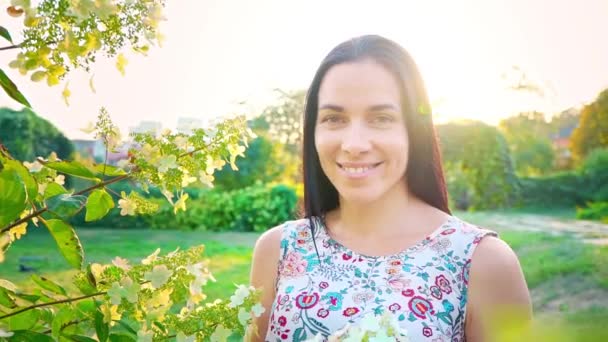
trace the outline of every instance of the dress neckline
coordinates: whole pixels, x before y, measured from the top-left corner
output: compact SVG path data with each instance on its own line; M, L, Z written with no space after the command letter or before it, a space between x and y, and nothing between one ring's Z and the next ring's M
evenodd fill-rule
M391 254L374 256L361 253L354 250L344 245L332 237L322 219L318 217L316 218L321 228L322 233L324 234L330 244L337 247L340 251L346 251L358 256L368 259L378 260L379 259L392 259L414 251L426 245L449 227L458 219L450 214L446 220L424 238L398 252Z

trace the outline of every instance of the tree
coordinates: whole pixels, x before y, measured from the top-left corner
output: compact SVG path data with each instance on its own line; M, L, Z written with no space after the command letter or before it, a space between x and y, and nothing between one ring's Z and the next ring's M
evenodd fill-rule
M65 159L70 157L74 150L72 143L53 125L49 122L41 118L28 108L17 111L6 108L0 108L0 140L11 153L14 158L21 160L32 161L39 156L45 157L56 151L58 158Z
M571 147L573 156L576 161L581 161L593 150L597 148L608 147L608 89L604 89L598 96L595 101L584 106L581 112L580 122L578 126L574 131L571 138Z
M249 143L249 147L246 153L246 157L237 159L235 163L238 169L238 173L231 169L229 165L225 165L222 169L216 172L214 184L224 190L234 190L243 188L254 185L257 182L266 183L274 181L284 172L286 165L280 162L281 145L263 136L258 136Z
M552 127L547 123L543 114L539 112L523 113L501 120L498 127L503 134L509 147L513 161L515 169L519 175L524 176L539 175L548 172L553 168L554 154L550 138Z
M437 126L438 135L441 145L442 157L445 165L450 201L460 209L485 209L510 206L516 200L519 192L518 182L513 169L512 162L506 142L502 135L496 128L480 122L470 121L451 123Z
M265 108L261 116L264 118L268 125L267 127L270 137L284 144L288 150L294 153L298 153L302 141L303 133L303 117L306 92L302 90L287 92L277 89L280 95L277 104ZM262 124L259 128L263 128Z

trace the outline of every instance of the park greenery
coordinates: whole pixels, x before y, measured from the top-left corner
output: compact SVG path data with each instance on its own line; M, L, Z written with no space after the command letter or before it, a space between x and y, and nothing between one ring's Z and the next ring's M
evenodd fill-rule
M224 286L233 283L246 283L253 238L274 225L296 217L302 200L301 166L302 118L306 91L278 91L278 100L252 119L234 115L211 127L196 129L189 135L166 130L159 135L133 134L127 158L114 165L79 155L61 131L37 115L15 83L0 68L0 84L7 95L25 107L20 110L0 109L0 262L28 271L27 253L20 243L26 238L47 249L52 238L56 253L64 258L44 265L57 272L68 272L60 267L72 267L68 277L34 275L24 280L21 274L9 274L17 280L0 279L0 341L92 341L223 340L244 337L253 316L262 314L258 291L245 285ZM437 126L450 197L450 206L462 213L515 208L575 211L579 219L608 221L608 89L601 92L595 100L578 110L566 110L548 120L542 112L521 113L501 121L497 127L474 121L451 122ZM8 65L34 82L45 82L50 86L63 85L62 95L67 104L70 98L69 75L75 69L90 71L98 58L115 58L118 72L125 73L128 51L145 54L162 43L163 0L41 0L12 0L6 11L24 24L17 43L7 29L0 27L0 35L8 45L1 50L16 51L16 58ZM579 276L603 289L608 288L604 264L606 249L585 247L561 237L508 233L504 236L522 258L525 274L532 289L557 276ZM105 144L106 154L118 148L125 139L105 108L100 108L96 123L87 129L91 135ZM90 234L110 235L111 230L124 241L107 241L117 246L110 252L100 247L106 241ZM125 241L136 241L149 234L161 236L158 244L125 245ZM227 237L222 241L196 245L189 234L200 234L200 242L216 234ZM225 240L246 237L245 248L232 248ZM570 132L568 148L555 147L564 132ZM539 243L538 251L525 249L526 238ZM584 317L605 317L605 313L590 312ZM552 259L560 261L549 264L539 261ZM94 78L88 84L94 91Z

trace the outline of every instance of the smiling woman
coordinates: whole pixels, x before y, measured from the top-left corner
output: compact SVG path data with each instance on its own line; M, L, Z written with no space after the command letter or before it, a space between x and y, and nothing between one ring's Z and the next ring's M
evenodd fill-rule
M267 310L257 321L254 340L275 341L302 341L315 337L321 341L344 333L352 325L363 325L349 330L362 334L381 334L376 327L370 329L370 318L391 316L394 328L384 332L406 331L411 341L486 341L497 332L489 330L491 317L506 308L518 310L517 320L526 322L530 317L530 300L526 284L515 254L494 232L473 226L451 215L447 202L447 196L439 151L429 104L421 77L414 62L404 49L390 40L377 36L364 36L344 42L332 50L319 67L307 95L304 128L304 167L305 217L273 228L260 237L255 246L250 283L263 289L262 303Z

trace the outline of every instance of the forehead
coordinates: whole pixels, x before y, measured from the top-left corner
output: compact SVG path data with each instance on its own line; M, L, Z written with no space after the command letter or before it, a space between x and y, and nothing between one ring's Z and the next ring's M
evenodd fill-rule
M332 67L328 70L321 83L319 91L319 107L328 104L350 107L367 106L379 104L392 104L400 109L400 87L395 77L383 66L372 60L361 61L339 64Z

